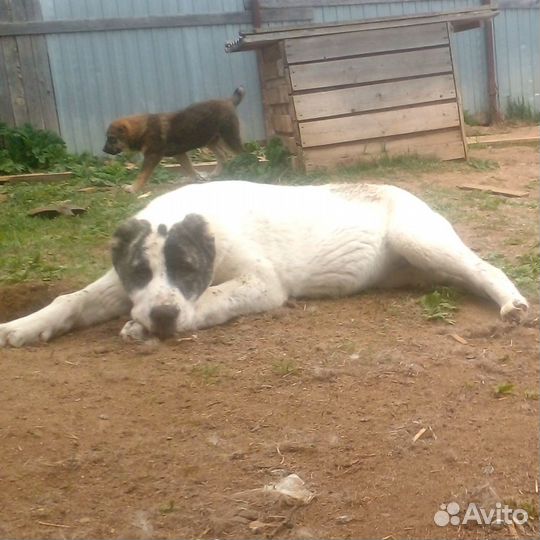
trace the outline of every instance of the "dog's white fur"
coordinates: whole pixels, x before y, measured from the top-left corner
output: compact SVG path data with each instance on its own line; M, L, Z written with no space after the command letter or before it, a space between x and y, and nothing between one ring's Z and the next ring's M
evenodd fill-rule
M131 319L121 332L124 337L141 338L150 329L149 312L154 305L175 305L181 311L176 323L176 331L192 330L220 324L238 316L279 307L290 297L313 297L350 295L372 286L400 286L427 280L456 282L497 302L502 318L519 320L528 309L527 302L503 272L482 260L465 246L449 223L412 194L396 187L385 185L337 185L289 187L234 181L221 181L206 184L190 185L156 198L136 216L150 222L153 230L146 239L146 253L151 262L153 277L148 285L127 296L114 269L82 290L56 298L50 305L31 315L0 325L0 346L20 346L41 340L45 341L76 328L87 326L128 314L132 304ZM197 300L188 300L168 281L162 252L163 238L156 231L158 225L165 224L169 228L193 212L204 217L215 240L216 253L212 283Z

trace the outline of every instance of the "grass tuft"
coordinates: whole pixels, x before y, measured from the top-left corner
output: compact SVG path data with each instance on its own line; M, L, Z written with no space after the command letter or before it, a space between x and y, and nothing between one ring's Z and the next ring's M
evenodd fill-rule
M506 382L508 383L499 384L495 389L495 396L498 397L502 397L515 394L514 393L515 385L512 383Z
M509 98L507 103L506 112L506 120L535 124L540 122L540 113L534 110L530 103L526 102L522 96L521 98L515 99Z
M454 289L447 287L441 287L428 294L425 295L420 298L420 303L423 309L423 314L426 319L431 320L438 320L443 321L449 324L455 324L455 320L453 319L453 315L458 308L457 302L458 298L458 294Z

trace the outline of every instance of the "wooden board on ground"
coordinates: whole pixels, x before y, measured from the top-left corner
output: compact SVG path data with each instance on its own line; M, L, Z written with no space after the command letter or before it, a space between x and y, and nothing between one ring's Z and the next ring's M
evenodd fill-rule
M479 191L497 195L500 195L513 198L516 198L528 196L529 193L526 191L509 189L502 187L488 185L474 184L463 184L458 186L460 189L464 190Z
M58 182L68 180L73 176L73 172L59 172L55 173L32 173L17 175L12 175L0 176L0 184L6 183L27 182Z

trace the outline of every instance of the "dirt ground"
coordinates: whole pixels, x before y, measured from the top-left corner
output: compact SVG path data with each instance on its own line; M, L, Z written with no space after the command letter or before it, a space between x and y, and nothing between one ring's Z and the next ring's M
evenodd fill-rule
M59 338L51 343L18 350L1 350L0 445L0 538L347 538L414 539L538 537L538 342L538 301L534 298L529 322L517 327L500 323L496 307L477 298L465 297L452 325L424 320L418 301L421 290L372 291L342 300L298 301L275 312L242 318L220 327L198 332L196 338L155 344L124 344L117 335L124 321L116 321ZM512 255L537 248L538 149L525 146L473 150L475 159L498 161L500 169L402 176L398 183L419 194L435 182L456 195L452 221L469 244L484 255L494 251ZM440 505L458 501L462 509L471 501L493 509L496 501L532 511L532 517L524 527L436 526L433 518ZM467 181L528 190L530 198L460 218L458 184ZM7 320L42 305L70 286L64 283L15 285L0 291L0 320ZM295 472L315 496L307 505L296 504L261 488ZM495 388L504 382L514 385L511 393L496 397Z

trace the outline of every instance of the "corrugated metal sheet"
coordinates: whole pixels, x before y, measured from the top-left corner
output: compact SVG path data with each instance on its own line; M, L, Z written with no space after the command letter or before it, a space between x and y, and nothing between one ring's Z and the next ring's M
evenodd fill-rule
M134 30L51 35L47 38L61 131L71 150L97 152L101 149L105 128L111 120L119 116L148 111L155 112L178 109L196 101L227 95L240 83L246 87L247 95L239 110L245 140L263 139L265 135L258 73L255 53L225 54L223 44L238 35L242 25L211 26L152 30ZM509 98L518 99L522 97L538 111L540 107L539 36L539 9L505 9L495 20L499 86L502 106ZM65 19L231 12L244 10L244 0L41 0L44 19ZM472 114L487 112L488 101L485 47L482 28L454 35L457 71L465 110ZM390 3L314 8L314 22L333 22L407 14L457 10L481 5L481 0L421 0Z
M497 65L497 74L501 107L505 110L510 99L518 101L522 99L534 110L540 113L540 9L536 7L523 9L504 9L495 20L495 38Z
M246 86L247 94L239 109L244 140L264 139L265 134L255 53L230 55L224 52L224 43L240 31L241 25L221 25L209 27L193 27L150 30L135 30L49 35L47 39L61 131L71 150L99 152L103 146L105 129L110 121L120 116L142 112L157 112L175 110L197 101L228 95L240 84ZM244 10L243 0L42 0L43 17L47 20L84 19L110 17L229 12Z

